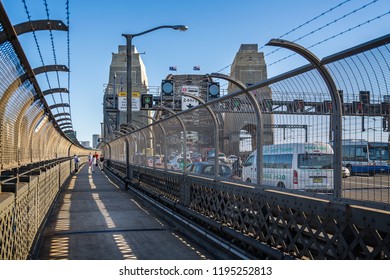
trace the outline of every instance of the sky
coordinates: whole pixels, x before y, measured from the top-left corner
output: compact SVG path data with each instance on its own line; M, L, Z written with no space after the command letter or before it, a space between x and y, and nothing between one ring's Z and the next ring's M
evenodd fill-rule
M264 52L269 78L283 73L307 63L303 58L295 56L283 59L292 53L287 50L274 51L278 48L264 45L273 38L281 38L295 42L307 48L318 57L321 58L390 33L390 0L272 0L192 0L138 1L126 0L69 0L69 33L61 31L52 31L52 39L48 31L35 31L35 39L33 33L20 35L19 39L33 68L54 63L70 66L70 79L66 73L42 75L38 79L42 90L60 86L69 88L69 96L62 94L48 101L49 105L54 102L60 103L59 98L63 98L64 103L70 101L73 127L79 141L92 141L92 134L100 134L100 124L103 120L103 92L108 81L109 69L113 53L117 53L118 45L125 45L124 33L134 34L162 25L187 25L189 30L183 32L167 29L162 29L134 38L133 43L141 54L146 69L150 87L160 86L162 80L169 74L203 74L217 72L229 74L231 64L241 44L258 44L259 51ZM1 0L13 25L30 20L50 18L68 23L67 17L66 0ZM169 66L177 66L177 71L173 72L169 71ZM192 66L200 66L200 71L194 71ZM48 11L44 10L47 3Z

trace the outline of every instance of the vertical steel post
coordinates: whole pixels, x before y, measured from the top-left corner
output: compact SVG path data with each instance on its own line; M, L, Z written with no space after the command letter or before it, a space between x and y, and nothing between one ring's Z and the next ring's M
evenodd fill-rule
M125 34L126 40L126 47L127 67L127 98L126 102L127 114L127 124L131 124L132 120L132 37L134 37L130 34Z
M334 155L334 170L333 174L334 188L334 197L338 199L341 198L342 176L342 108L341 99L334 81L331 75L327 69L315 55L308 50L299 45L289 41L278 39L272 39L265 45L276 46L289 49L299 54L308 60L317 70L323 79L327 87L332 100L332 109L333 109L331 121L332 135Z
M211 77L223 79L233 83L244 93L251 103L254 109L256 117L257 125L256 133L257 145L256 154L257 160L256 165L257 175L258 173L257 187L260 187L262 185L263 171L263 142L264 142L262 137L263 127L262 113L259 104L253 95L248 92L247 87L240 81L232 77L222 74L218 73L206 74Z

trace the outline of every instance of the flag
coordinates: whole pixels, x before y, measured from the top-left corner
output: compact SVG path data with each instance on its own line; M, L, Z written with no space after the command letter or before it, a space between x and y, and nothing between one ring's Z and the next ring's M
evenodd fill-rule
M200 66L195 66L194 65L193 70L198 71L200 71Z
M169 69L171 71L177 71L177 67L175 66L170 66Z

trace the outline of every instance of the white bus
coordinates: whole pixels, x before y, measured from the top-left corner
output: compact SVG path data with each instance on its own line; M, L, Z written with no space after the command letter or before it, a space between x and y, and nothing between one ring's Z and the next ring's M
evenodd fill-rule
M372 174L383 172L390 173L390 163L389 148L390 144L386 142L369 142L365 140L342 140L342 161L343 165L349 169L351 174L362 173L367 173Z
M267 145L263 147L263 184L266 185L292 189L320 191L326 191L333 190L333 149L329 144L321 143L292 143L290 144L283 144ZM256 168L256 150L249 155L243 166L242 173L242 180L245 182L257 183L258 176Z

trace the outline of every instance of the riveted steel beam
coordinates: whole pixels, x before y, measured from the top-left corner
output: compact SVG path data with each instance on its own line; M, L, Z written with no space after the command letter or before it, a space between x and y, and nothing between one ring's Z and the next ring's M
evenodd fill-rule
M47 72L52 72L56 71L69 72L69 70L67 66L65 65L45 65L33 69L35 75L41 74Z
M48 107L51 109L51 110L55 108L65 107L69 107L71 106L67 103L57 103L59 104L55 104Z
M63 118L59 119L56 119L57 123L64 121L71 121L71 118Z
M63 123L57 125L60 127L67 126L68 125L72 125L72 123L70 122L67 122Z
M67 25L65 24L60 20L52 20L46 19L48 20L37 20L25 22L18 24L14 25L14 28L17 35L19 35L30 32L36 31L49 30L64 31L68 31L69 29Z
M69 93L68 89L66 88L54 88L47 90L43 91L43 94L44 96L56 93Z
M60 128L64 131L68 128L72 129L73 127L70 125L66 126L64 126Z
M36 21L31 21L18 24L13 26L15 32L17 36L26 33L35 31L46 30L68 31L69 30L67 25L65 25L62 21L58 20L34 20ZM1 37L0 40L0 44L3 43L9 39L5 37Z
M70 113L65 112L63 113L59 113L54 115L54 119L55 118L62 116L70 116Z

